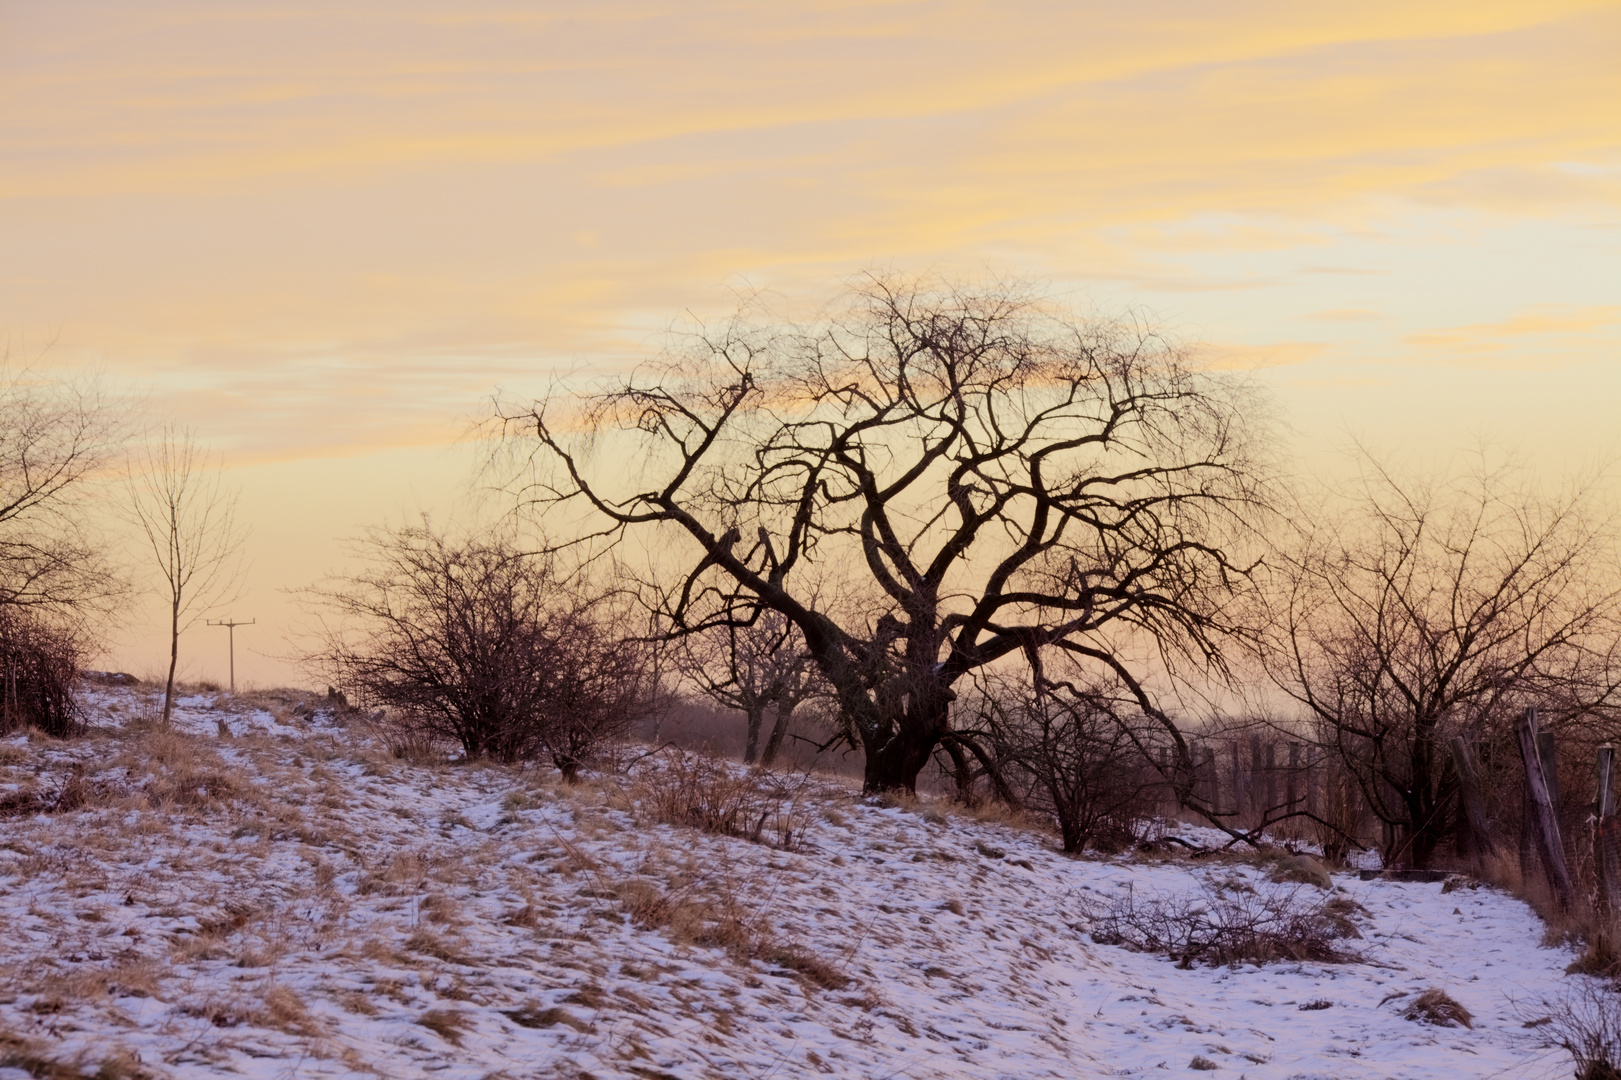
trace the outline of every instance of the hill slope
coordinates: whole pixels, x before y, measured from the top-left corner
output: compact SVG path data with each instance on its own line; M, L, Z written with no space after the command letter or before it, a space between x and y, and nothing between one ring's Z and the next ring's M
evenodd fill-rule
M0 1061L0 1080L29 1075L324 1077L1060 1077L1185 1075L1196 1055L1229 1075L1253 1078L1563 1075L1564 1057L1537 1048L1514 1004L1554 992L1570 953L1537 947L1543 927L1524 905L1494 890L1335 879L1362 907L1357 962L1192 967L1090 940L1091 918L1129 898L1273 894L1259 867L1186 861L1066 859L1038 834L916 806L878 806L823 780L785 786L763 807L796 832L796 851L656 822L651 806L673 781L652 760L567 790L539 771L404 763L293 698L200 696L185 701L174 734L147 730L150 702L134 691L108 690L96 696L97 730L81 742L0 741ZM1443 987L1475 1016L1473 1030L1405 1021L1402 1006L1427 987Z

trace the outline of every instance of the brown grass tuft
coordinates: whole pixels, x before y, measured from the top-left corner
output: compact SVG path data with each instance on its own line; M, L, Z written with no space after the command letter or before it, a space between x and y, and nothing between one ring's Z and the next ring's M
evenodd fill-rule
M792 781L764 770L745 771L721 759L672 749L663 754L661 763L642 777L640 795L657 820L791 850L800 844L810 817L801 797L804 780Z
M1445 1027L1458 1025L1467 1028L1472 1028L1472 1014L1463 1006L1440 989L1431 987L1423 992L1407 1005L1402 1014L1406 1020Z
M463 1034L472 1027L472 1021L466 1013L451 1009L440 1008L427 1010L418 1019L418 1023L432 1031L446 1041L457 1047L461 1047Z

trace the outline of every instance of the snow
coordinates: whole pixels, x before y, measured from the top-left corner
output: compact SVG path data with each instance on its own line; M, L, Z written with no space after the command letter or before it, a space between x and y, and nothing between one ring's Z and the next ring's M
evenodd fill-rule
M327 714L211 694L186 698L175 718L180 738L140 730L153 707L137 690L97 691L97 730L81 741L0 741L0 796L59 790L76 762L97 794L81 809L0 819L0 1048L91 1069L115 1061L131 1076L382 1077L1062 1077L1186 1075L1195 1054L1249 1080L1319 1077L1548 1077L1569 1075L1568 1058L1539 1047L1526 1010L1558 992L1571 951L1540 946L1544 927L1525 905L1498 890L1335 877L1337 891L1367 908L1355 962L1180 969L1165 958L1092 942L1088 915L1117 897L1191 893L1209 882L1271 890L1262 866L1172 858L1066 858L1043 833L924 806L875 806L834 781L805 780L796 797L810 824L795 852L650 821L640 786L654 763L564 789L543 770L397 762ZM1403 1020L1404 998L1438 986L1474 1013L1474 1030ZM724 916L746 940L728 950L682 929ZM636 896L663 914L637 921Z

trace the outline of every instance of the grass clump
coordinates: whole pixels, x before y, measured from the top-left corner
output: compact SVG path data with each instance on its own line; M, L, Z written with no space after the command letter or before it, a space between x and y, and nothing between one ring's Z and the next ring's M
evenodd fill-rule
M1473 1015L1463 1006L1439 988L1432 987L1421 993L1407 1005L1402 1014L1405 1019L1441 1027L1460 1026L1473 1029Z
M800 800L800 786L763 770L743 771L719 759L672 749L663 755L660 765L646 774L641 781L642 800L657 820L726 836L736 837L786 850L798 848L810 817Z

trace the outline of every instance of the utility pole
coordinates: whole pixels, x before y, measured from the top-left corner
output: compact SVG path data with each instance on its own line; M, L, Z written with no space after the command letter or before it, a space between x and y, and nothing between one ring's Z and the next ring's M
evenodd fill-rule
M229 631L230 645L230 692L235 694L234 663L234 629L238 626L254 625L257 618L243 622L234 621L229 618L217 621L209 620L206 625L227 627Z

